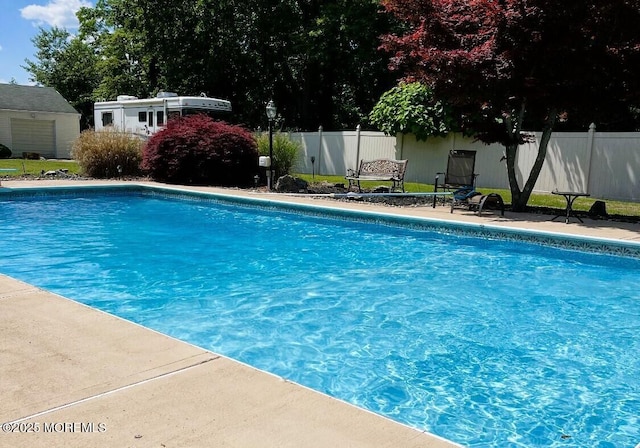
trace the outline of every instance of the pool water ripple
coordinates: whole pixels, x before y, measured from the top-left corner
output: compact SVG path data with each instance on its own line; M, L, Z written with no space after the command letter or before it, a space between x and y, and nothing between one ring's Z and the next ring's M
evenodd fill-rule
M632 447L640 441L640 357L640 294L637 284L640 260L559 249L530 244L448 235L427 231L217 204L143 196L111 195L106 197L64 198L0 202L0 233L3 243L0 271L79 301L292 380L418 428L427 430L470 447Z

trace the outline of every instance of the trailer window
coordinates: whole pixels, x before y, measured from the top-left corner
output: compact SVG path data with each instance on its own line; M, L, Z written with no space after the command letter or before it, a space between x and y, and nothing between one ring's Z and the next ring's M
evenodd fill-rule
M113 113L111 112L103 112L101 117L102 121L102 126L104 127L113 125Z
M184 108L182 111L182 115L185 116L200 114L205 115L209 115L207 111L208 110L202 109L188 108Z
M148 114L148 124L151 128L153 125L153 113L151 110Z
M184 108L182 111L182 115L185 116L200 114L208 116L211 118L218 119L227 115L228 115L228 112L224 111L204 109L188 108Z
M156 122L158 126L160 126L164 125L164 111L157 111L156 118Z
M147 112L145 111L143 111L138 113L138 118L139 122L146 122L147 120Z

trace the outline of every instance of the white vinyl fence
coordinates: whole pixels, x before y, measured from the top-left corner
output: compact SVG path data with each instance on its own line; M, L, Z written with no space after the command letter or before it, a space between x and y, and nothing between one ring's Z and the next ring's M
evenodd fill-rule
M486 190L509 187L505 162L501 160L505 149L499 144L488 145L463 137L459 134L451 134L444 138L430 138L426 141L417 141L412 135L386 136L381 132L361 131L323 132L321 128L317 132L291 133L291 138L302 142L302 154L294 171L307 174L344 175L348 168L357 169L360 160L384 158L408 160L406 182L434 183L436 173L445 171L449 151L453 149L477 150L476 170L478 174L477 187ZM588 192L595 198L640 202L640 133L619 133L597 132L593 126L586 132L557 132L552 135L544 165L535 186L535 191L548 192L555 190ZM521 145L518 152L516 169L519 175L520 186L524 185L523 173L527 176L536 157L540 134L538 133L534 142Z

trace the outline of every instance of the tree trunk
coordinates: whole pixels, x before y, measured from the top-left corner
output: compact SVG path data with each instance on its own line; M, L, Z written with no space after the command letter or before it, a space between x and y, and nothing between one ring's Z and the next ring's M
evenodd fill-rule
M518 144L506 145L506 151L508 176L512 198L512 211L517 212L521 212L525 211L529 199L538 178L546 156L549 142L557 116L557 110L551 109L543 128L541 139L538 148L537 156L522 190L521 191L517 181L515 170L515 161L518 148Z
M518 147L518 143L514 143L505 146L506 154L506 160L508 179L512 197L512 211L520 211L515 209L515 204L520 202L521 191L518 182L516 175L515 169L515 165Z

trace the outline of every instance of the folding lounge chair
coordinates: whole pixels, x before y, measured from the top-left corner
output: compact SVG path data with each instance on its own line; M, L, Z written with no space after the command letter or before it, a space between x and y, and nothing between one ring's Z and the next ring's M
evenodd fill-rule
M454 191L451 197L451 212L453 213L454 208L460 206L469 206L470 203L469 200L474 197L481 196L480 192L476 191L474 186L465 186Z
M451 150L448 156L447 167L446 173L439 172L436 176L434 184L434 192L442 191L447 192L452 192L451 199L451 204L452 210L456 205L465 204L468 198L474 196L475 188L475 183L477 175L474 173L475 169L475 161L476 151L458 150ZM443 183L439 182L444 174ZM436 199L434 195L434 208Z
M475 169L475 163L476 151L460 150L453 150L449 153L446 173L439 172L436 176L434 189L435 193L439 190L446 191L454 191L463 188L468 188L475 189L476 180L477 174L474 173ZM444 175L443 183L440 182L440 176Z

